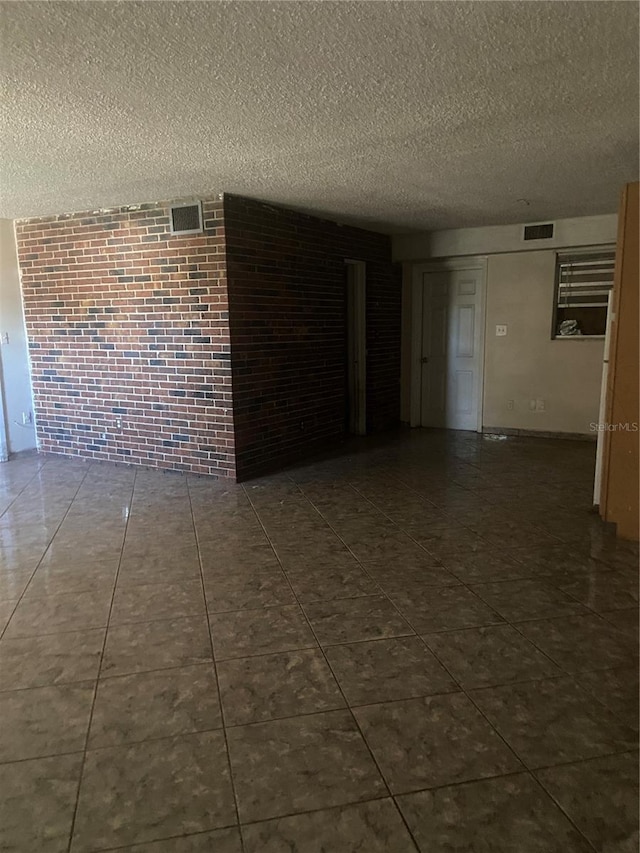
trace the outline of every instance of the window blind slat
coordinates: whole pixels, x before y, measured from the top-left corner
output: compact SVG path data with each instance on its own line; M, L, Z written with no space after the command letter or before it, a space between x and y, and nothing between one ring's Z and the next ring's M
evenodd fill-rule
M602 307L607 305L609 292L613 286L615 261L615 252L609 252L584 255L558 257L558 307L566 308L575 307Z

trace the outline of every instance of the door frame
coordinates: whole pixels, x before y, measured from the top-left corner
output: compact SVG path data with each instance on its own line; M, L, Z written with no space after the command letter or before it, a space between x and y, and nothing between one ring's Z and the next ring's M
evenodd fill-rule
M422 278L424 273L469 270L480 270L480 327L478 405L476 424L476 431L481 433L483 424L483 408L485 361L486 311L486 289L488 260L486 256L469 256L416 263L412 264L411 285L411 363L410 386L410 427L421 427L421 399L422 391L421 370L423 323L423 283Z
M7 410L4 389L3 370L2 356L0 352L0 462L7 462L9 459L8 424L6 414Z
M355 402L356 417L353 428L349 430L351 434L366 435L366 408L367 400L366 377L366 262L361 260L344 259L345 267L353 268L353 300L348 293L349 282L347 278L347 334L354 336L356 362L355 383L354 390L355 400L350 400L350 406ZM349 379L350 364L347 360L347 382ZM347 341L347 354L349 358L348 339Z

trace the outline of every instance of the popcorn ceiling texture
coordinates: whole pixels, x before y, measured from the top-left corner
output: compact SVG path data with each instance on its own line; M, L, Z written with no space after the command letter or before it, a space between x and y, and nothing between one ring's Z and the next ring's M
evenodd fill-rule
M2 4L2 150L0 216L11 218L117 206L141 200L214 197L220 191L242 194L391 232L507 223L615 212L620 186L638 176L638 5L626 2L327 2L274 3L8 2Z
M160 203L18 221L16 231L32 369L38 437L42 451L243 479L341 439L345 430L345 257L367 261L368 427L373 432L399 421L400 331L400 278L392 264L390 238L229 195L203 202L205 234L180 237L169 234L168 204Z

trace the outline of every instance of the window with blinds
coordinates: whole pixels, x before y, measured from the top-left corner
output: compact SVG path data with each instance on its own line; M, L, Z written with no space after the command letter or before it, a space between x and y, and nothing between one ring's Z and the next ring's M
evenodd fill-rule
M607 310L609 294L613 287L615 254L613 250L595 252L558 255L556 269L555 331L555 337L573 337L600 335L605 334Z

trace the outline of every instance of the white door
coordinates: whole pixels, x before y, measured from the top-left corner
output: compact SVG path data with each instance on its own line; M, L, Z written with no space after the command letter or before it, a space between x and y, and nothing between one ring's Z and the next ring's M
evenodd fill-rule
M481 268L454 270L428 271L422 272L422 329L421 368L421 426L468 430L481 429L480 414L482 378L482 319L483 273Z

